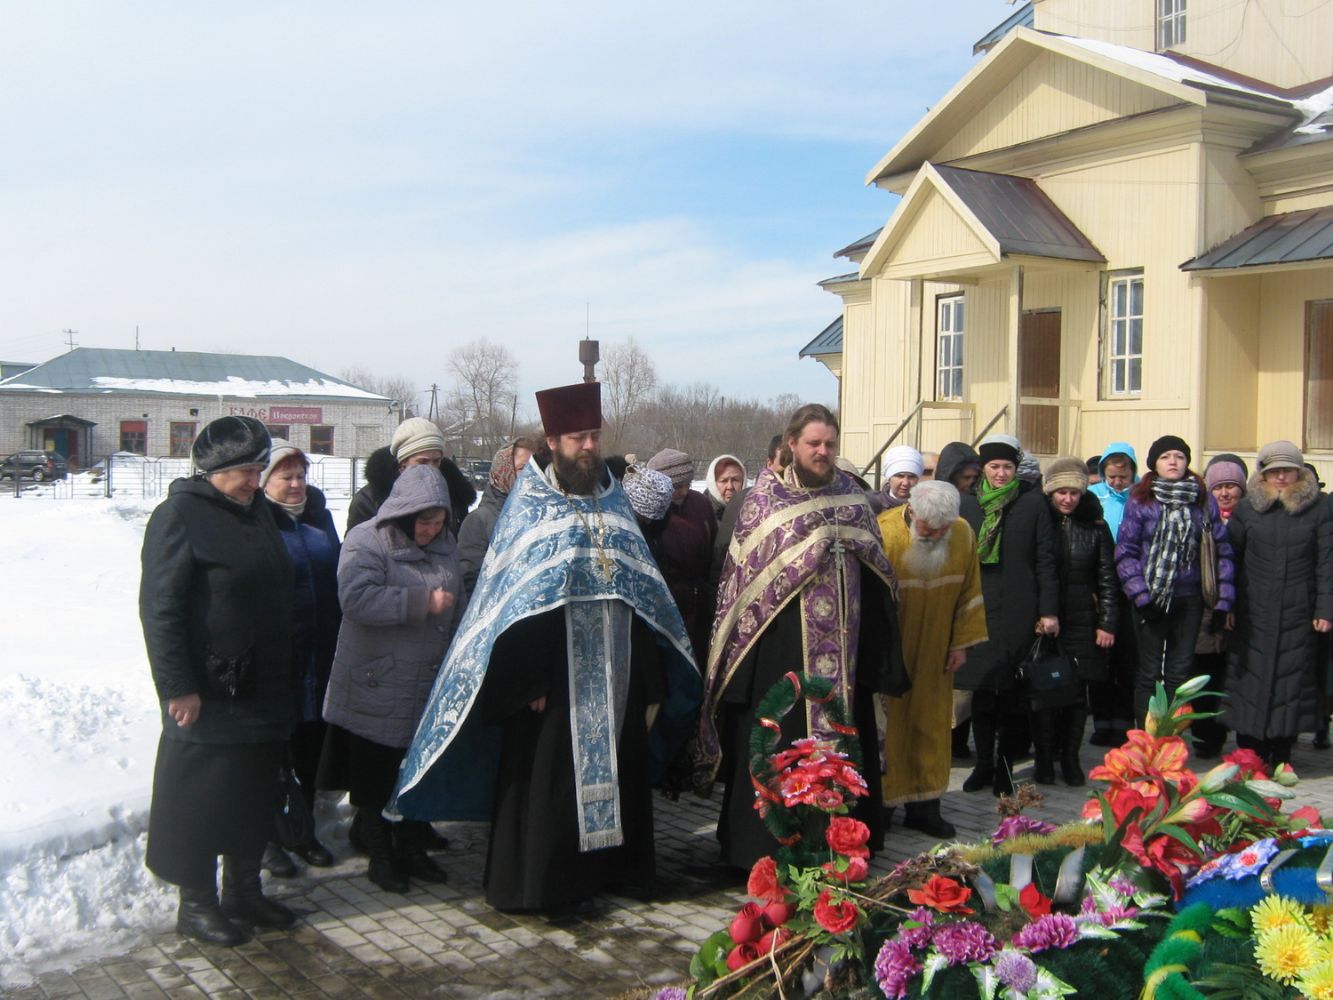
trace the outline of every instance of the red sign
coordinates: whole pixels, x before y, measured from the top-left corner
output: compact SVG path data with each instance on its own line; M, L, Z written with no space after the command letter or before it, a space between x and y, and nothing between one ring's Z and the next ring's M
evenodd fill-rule
M292 406L275 405L268 407L244 407L234 406L230 407L230 415L241 415L254 417L265 423L278 424L323 424L322 407Z

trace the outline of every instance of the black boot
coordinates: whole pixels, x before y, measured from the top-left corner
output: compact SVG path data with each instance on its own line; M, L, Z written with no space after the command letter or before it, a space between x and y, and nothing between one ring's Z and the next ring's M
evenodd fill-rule
M939 798L925 801L906 803L903 827L918 830L939 839L952 839L956 834L956 828L942 817Z
M953 760L967 760L973 756L968 744L970 731L970 718L952 729L951 742L951 756Z
M1330 744L1329 721L1327 716L1324 716L1316 728L1313 740L1313 747L1317 749L1330 749Z
M280 845L271 841L265 847L260 866L276 878L293 878L299 873L295 864Z
M336 861L329 850L312 835L306 842L294 848L293 852L310 866L320 868L331 867Z
M963 783L963 790L967 792L979 791L991 785L995 776L995 719L993 714L973 714L972 725L977 758L973 771Z
M406 876L399 871L396 863L392 833L388 822L378 815L371 815L367 810L360 814L360 831L369 859L367 877L376 885L388 892L405 893L410 889Z
M1062 714L1062 729L1060 735L1061 759L1061 775L1066 784L1072 787L1081 787L1087 782L1080 763L1080 753L1087 712L1083 707L1076 706L1065 709Z
M250 939L250 934L243 928L230 921L220 907L215 888L193 889L182 886L179 891L179 903L176 929L179 934L202 942L232 947L242 944Z
M1037 785L1055 785L1054 761L1056 732L1056 710L1043 709L1031 711L1031 726L1034 748L1034 758L1033 779Z
M230 855L223 858L223 884L221 909L229 917L240 922L271 928L288 928L296 921L296 915L285 906L262 895L261 865L258 860L245 860Z
M427 852L426 844L428 838L422 827L430 828L428 824L408 821L397 824L394 833L395 854L398 873L422 882L439 884L447 881L447 874L432 860Z
M449 846L448 838L438 833L430 823L425 821L404 819L401 824L406 825L410 824L418 828L424 850L431 851L438 851L447 850Z

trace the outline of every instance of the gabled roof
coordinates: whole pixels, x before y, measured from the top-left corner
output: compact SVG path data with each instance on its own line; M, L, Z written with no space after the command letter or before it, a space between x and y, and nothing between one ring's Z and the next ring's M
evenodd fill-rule
M932 164L925 162L867 257L861 262L861 277L878 272L893 249L898 236L914 217L916 205L934 191L942 196L969 228L988 253L988 263L998 263L1010 256L1040 257L1094 263L1105 262L1104 256L1032 179Z
M1322 261L1333 261L1333 206L1275 215L1264 218L1228 239L1215 248L1181 265L1181 269L1187 271L1201 271L1298 264Z
M342 380L282 357L181 352L78 348L21 374L0 381L0 390L26 390L44 392L123 392L247 398L272 396L377 401L389 402L387 398L360 388Z
M883 226L873 232L864 236L834 253L833 258L851 258L858 254L863 254L872 247L876 239L882 231Z
M851 283L861 280L861 274L857 271L831 277L818 282L818 286L826 289L836 285Z
M936 153L955 132L1036 57L1047 51L1132 81L1182 103L1204 106L1212 99L1255 103L1300 116L1295 100L1284 92L1198 62L1095 40L1050 34L1023 27L1014 28L937 102L868 173L866 183L913 170Z
M843 349L843 333L844 325L843 316L840 315L805 346L799 353L798 357L817 357L841 354Z

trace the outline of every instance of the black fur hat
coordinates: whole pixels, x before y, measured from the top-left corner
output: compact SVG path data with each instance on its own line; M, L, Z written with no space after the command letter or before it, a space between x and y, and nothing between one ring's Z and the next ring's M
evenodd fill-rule
M192 447L192 458L196 469L207 474L247 465L267 465L272 441L265 425L257 419L246 416L224 416L210 422L201 430Z

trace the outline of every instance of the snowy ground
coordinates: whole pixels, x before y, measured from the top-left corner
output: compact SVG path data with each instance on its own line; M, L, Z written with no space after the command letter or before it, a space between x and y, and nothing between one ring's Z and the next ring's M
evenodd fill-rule
M0 490L0 778L0 989L27 981L37 970L120 948L147 930L171 926L175 910L174 894L143 868L147 811L159 724L158 707L144 652L137 610L140 548L146 519L158 500L52 499L50 486L25 490L21 499ZM347 500L330 499L336 524L344 524Z

